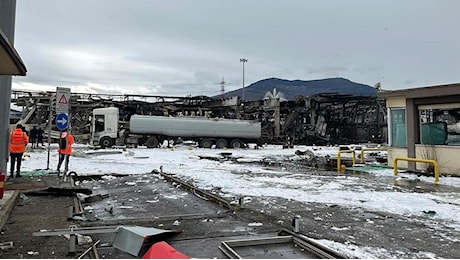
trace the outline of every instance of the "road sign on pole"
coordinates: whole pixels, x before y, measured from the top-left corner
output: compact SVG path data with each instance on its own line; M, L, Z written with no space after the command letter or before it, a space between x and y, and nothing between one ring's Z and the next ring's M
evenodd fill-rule
M68 116L66 113L61 113L56 116L56 126L60 131L67 129L69 123Z
M56 96L56 113L67 113L69 112L70 100L71 95L70 90L70 88L65 88L57 87Z

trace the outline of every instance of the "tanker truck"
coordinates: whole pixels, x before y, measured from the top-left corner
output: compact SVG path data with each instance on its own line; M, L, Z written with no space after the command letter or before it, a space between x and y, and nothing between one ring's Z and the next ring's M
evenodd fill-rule
M195 141L199 147L206 148L211 148L214 144L216 148L244 148L248 142L259 143L261 136L261 123L256 121L244 120L198 117L190 117L186 116L180 117L155 116L147 115L133 115L129 118L129 122L121 122L119 119L119 109L115 107L109 107L105 108L98 108L93 110L91 133L92 133L92 144L96 146L100 146L104 148L111 147L115 144L134 145L134 146L141 145L151 148L159 147L165 140L185 140Z

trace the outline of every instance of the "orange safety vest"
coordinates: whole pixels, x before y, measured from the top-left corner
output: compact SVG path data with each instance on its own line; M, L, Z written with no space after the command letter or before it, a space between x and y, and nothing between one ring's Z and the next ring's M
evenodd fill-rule
M58 148L58 152L61 154L66 154L71 155L72 153L72 144L74 143L74 139L73 135L69 134L68 137L67 136L67 132L62 132L61 134L61 138L65 138L67 137L67 145L65 149L62 149Z
M10 136L10 153L24 153L26 149L26 147L29 141L29 138L26 133L25 133L20 129L18 128L13 131L12 132Z

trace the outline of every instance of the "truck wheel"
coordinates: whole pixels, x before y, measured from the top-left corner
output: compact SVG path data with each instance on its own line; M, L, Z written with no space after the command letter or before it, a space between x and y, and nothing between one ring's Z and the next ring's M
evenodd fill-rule
M158 139L155 137L149 137L146 142L146 146L149 148L154 148L158 147L159 143Z
M243 144L242 143L239 139L233 139L230 144L230 147L233 148L242 148Z
M228 147L228 143L227 140L223 139L218 139L216 142L216 148L221 149L226 148L224 147Z
M112 147L113 143L112 139L109 137L103 137L102 139L101 137L100 144L102 148L108 148Z
M211 139L203 139L202 141L201 139L200 146L202 148L211 148L213 143Z

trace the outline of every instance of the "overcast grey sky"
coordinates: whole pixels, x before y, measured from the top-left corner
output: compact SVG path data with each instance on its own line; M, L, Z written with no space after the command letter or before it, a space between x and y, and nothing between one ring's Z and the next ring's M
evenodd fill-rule
M13 89L55 90L57 86L71 88L72 92L115 94L176 95L216 95L220 93L220 81L225 78L227 91L242 88L243 69L239 58L245 58L245 85L272 77L293 80L312 80L333 77L343 77L355 82L372 85L380 81L383 89L398 89L460 82L460 25L458 21L459 0L387 0L383 1L353 0L176 0L17 0L16 16L15 47L28 68L27 76L13 78Z

